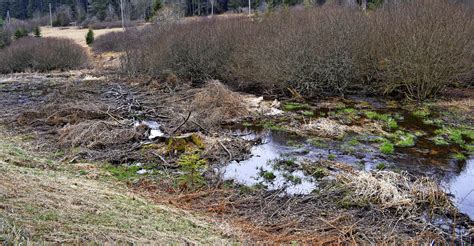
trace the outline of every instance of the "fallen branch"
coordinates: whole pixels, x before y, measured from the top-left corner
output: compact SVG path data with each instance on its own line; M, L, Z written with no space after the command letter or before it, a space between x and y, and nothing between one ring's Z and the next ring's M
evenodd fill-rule
M186 123L189 119L191 115L192 111L190 111L184 121L170 134L172 135L178 131L185 123L186 125Z

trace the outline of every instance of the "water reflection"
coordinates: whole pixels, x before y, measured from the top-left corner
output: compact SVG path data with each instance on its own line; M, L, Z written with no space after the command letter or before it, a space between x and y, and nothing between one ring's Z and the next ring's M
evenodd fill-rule
M444 181L444 185L448 191L454 195L456 204L460 211L468 215L472 219L474 219L474 158L470 158L466 163L465 167L460 173L456 173L451 176L447 176L447 180Z

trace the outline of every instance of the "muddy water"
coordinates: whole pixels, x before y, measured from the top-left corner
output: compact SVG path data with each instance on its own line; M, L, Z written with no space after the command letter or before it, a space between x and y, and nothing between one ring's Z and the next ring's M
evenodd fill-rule
M437 127L424 124L421 119L413 116L407 112L400 111L401 118L399 122L399 127L412 132L422 130L425 134L416 138L416 145L412 147L396 147L393 155L385 155L380 152L376 144L364 140L355 134L347 136L342 140L320 139L315 142L308 138L298 136L282 131L267 130L256 127L236 127L235 131L236 135L244 135L246 139L261 138L263 143L252 147L252 157L246 160L238 162L232 162L223 170L225 179L248 185L262 185L272 190L281 189L290 194L308 194L318 186L318 181L299 170L283 170L276 163L280 160L290 160L296 163L300 163L306 160L330 159L339 162L348 164L358 169L369 171L376 169L385 168L396 171L403 170L418 176L428 176L438 180L444 189L450 194L460 210L474 220L474 156L469 156L467 161L459 161L452 158L451 154L460 151L459 145L437 146L428 138L432 138ZM383 112L387 109L378 109L377 112ZM365 139L377 136L364 136ZM357 144L353 144L355 139L359 140Z

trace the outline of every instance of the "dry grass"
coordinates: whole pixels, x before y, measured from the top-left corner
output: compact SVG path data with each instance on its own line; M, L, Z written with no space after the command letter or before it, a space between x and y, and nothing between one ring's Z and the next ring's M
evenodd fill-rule
M140 139L142 135L130 126L123 125L116 122L104 121L97 121L91 120L72 125L67 125L59 130L59 141L62 145L71 147L84 146L91 148L102 147L114 144L122 144L134 140Z
M380 171L371 173L367 172L358 171L355 173L341 173L337 178L353 191L352 198L359 201L369 201L380 205L384 208L390 208L416 210L420 204L429 204L433 206L448 207L452 208L452 204L446 194L434 181L426 178L421 178L413 182L406 173L399 174L389 171Z
M240 94L232 91L218 81L209 81L206 86L199 92L195 96L190 106L192 112L194 112L195 120L205 127L212 128L224 121L246 116L249 114L243 98Z
M80 29L75 27L66 28L52 27L54 28L48 27L41 27L43 37L49 37L66 38L74 40L77 43L84 47L88 47L85 40L85 37L88 31L87 28ZM96 38L104 34L112 32L121 32L124 30L121 28L112 28L108 29L93 30Z
M214 225L204 221L196 216L164 206L152 205L145 200L132 194L122 185L112 181L100 180L90 180L76 171L56 171L22 167L12 164L13 159L21 160L18 156L7 153L3 150L11 147L12 143L6 142L4 137L0 142L0 170L2 174L0 178L0 242L8 245L23 242L46 244L89 244L93 243L104 244L153 244L157 242L166 244L173 243L183 244L187 243L198 244L224 244L228 243L220 234ZM34 158L29 153L23 152L24 157ZM39 163L47 160L35 157Z

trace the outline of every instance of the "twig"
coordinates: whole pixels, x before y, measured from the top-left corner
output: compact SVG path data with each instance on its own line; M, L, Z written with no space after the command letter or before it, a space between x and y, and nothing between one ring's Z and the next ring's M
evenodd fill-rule
M232 154L231 153L226 147L219 139L218 142L227 153L229 156L229 160L232 160Z
M170 134L172 135L178 131L185 123L186 125L186 123L189 119L191 115L192 111L190 111L187 116L185 120Z

